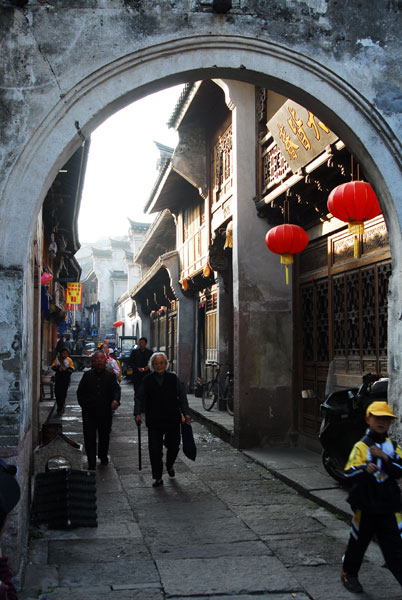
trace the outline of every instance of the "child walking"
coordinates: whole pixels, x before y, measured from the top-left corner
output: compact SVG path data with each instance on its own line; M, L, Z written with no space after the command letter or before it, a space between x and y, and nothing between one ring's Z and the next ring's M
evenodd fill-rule
M363 589L358 579L358 575L367 547L375 534L388 567L402 587L402 544L401 493L396 480L402 476L402 449L388 437L388 430L395 416L390 406L385 401L375 401L367 407L366 418L369 428L363 438L354 445L345 468L345 474L352 484L348 499L354 513L349 540L343 560L343 569L341 575L341 581L347 590L354 593L362 593Z

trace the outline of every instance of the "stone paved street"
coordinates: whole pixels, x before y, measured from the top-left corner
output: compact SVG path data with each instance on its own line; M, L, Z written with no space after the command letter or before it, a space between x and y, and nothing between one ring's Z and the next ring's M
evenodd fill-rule
M111 463L105 467L97 466L97 493L98 527L59 531L33 526L28 567L20 600L65 600L151 600L165 598L198 598L251 600L263 596L272 600L309 599L349 600L355 596L344 590L339 581L340 562L348 535L348 524L298 493L240 452L211 434L200 424L194 423L198 452L197 460L191 463L180 451L174 480L164 475L164 487L151 488L152 481L146 444L146 428L142 427L143 469L139 472L137 463L138 439L132 417L133 397L131 385L122 383L122 404L114 418L110 449ZM367 593L355 597L373 600L400 600L402 596L400 588L388 571L382 567L383 561L377 548L372 544L362 569L361 581ZM78 441L82 441L80 410L75 399L75 388L82 374L74 374L68 398L68 406L63 417L63 433Z

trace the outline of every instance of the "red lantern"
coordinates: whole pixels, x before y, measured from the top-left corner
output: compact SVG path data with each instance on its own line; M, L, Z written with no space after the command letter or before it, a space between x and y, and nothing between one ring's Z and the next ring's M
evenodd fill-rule
M45 272L41 275L41 285L48 285L53 278L53 275L49 273Z
M358 258L358 235L364 233L364 222L373 218L381 214L381 209L377 198L370 184L363 181L352 181L340 185L333 189L330 194L328 200L328 209L334 217L349 223L349 232L355 235L354 248L354 257Z
M281 255L281 263L286 265L286 284L289 284L288 265L293 263L293 255L301 252L307 245L309 240L306 231L302 228L293 224L282 224L284 225L277 226L268 231L265 238L266 245L270 251Z
M124 324L123 321L115 321L117 322L113 323L113 326L117 328L118 327L122 326Z

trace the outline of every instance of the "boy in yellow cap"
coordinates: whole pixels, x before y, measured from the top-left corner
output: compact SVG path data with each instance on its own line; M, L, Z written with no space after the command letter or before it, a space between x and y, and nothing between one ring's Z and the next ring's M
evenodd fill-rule
M345 474L352 484L348 500L354 512L348 545L343 560L343 569L341 575L341 580L346 589L354 593L361 593L363 589L358 579L358 574L366 549L375 534L387 565L402 587L402 521L400 512L402 507L400 490L396 480L402 476L402 449L388 437L388 429L396 416L386 401L375 401L368 406L366 413L366 421L369 427L364 437L354 445L345 468Z

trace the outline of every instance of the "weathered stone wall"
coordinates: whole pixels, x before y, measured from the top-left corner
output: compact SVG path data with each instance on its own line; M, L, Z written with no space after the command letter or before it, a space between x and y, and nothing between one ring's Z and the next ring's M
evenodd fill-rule
M400 92L401 75L400 46L401 4L398 0L376 1L376 19L369 3L343 5L336 1L312 0L234 1L232 10L225 15L213 14L210 2L199 0L127 1L83 2L30 0L24 9L4 8L7 3L0 3L1 75L2 84L0 122L2 132L0 190L4 199L1 215L7 217L9 226L0 258L2 264L23 264L29 243L30 226L26 225L20 251L15 255L9 245L23 210L27 216L37 211L56 170L80 143L80 135L86 135L111 112L141 95L177 81L200 77L223 76L264 83L311 106L349 144L350 134L355 133L353 149L361 153L366 142L369 154L380 151L384 142L399 164L400 144L397 133L400 125L402 100ZM363 126L344 103L346 99L381 131L384 139L363 138ZM53 150L40 157L37 151L45 136ZM15 199L9 186L19 182L18 214L12 206ZM366 156L361 158L368 168L375 157ZM336 96L343 85L348 98ZM34 190L29 184L36 179ZM264 81L264 72L271 78Z
M401 0L377 0L374 13L372 2L345 3L334 0L233 0L233 9L225 15L214 14L208 0L55 0L29 0L24 9L12 8L7 0L0 0L0 130L0 290L3 301L0 310L1 351L0 356L0 404L10 416L7 445L22 439L30 419L14 417L13 406L29 406L29 364L21 358L29 352L29 336L21 333L32 331L27 292L23 288L34 224L46 193L57 172L93 129L114 111L151 92L179 82L208 78L230 79L262 85L306 105L343 139L365 169L379 198L390 234L393 268L390 296L389 345L392 403L398 407L402 391L400 352L402 336L402 268L401 263L402 181L400 132L402 128L402 69L400 35L402 8ZM246 337L242 330L258 276L239 252L234 261L235 278L248 284L235 295L235 319L238 334ZM287 297L283 294L283 319L266 325L286 333L290 316ZM246 227L234 236L245 249L253 250ZM243 202L249 202L252 183L248 172ZM276 290L271 290L265 300L275 302ZM241 382L239 394L250 394Z
M0 270L0 284L2 291L2 301L0 305L0 332L1 348L0 379L2 383L3 392L0 398L0 407L2 419L0 446L7 446L11 447L18 446L20 434L21 399L22 395L21 384L21 351L24 320L23 311L23 270Z

